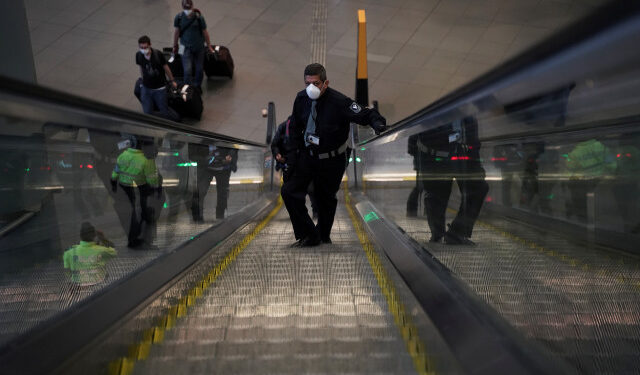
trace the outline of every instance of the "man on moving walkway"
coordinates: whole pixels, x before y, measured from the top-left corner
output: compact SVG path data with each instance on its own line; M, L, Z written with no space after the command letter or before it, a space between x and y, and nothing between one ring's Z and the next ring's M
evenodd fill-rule
M137 247L143 244L143 240L139 238L144 222L146 231L151 231L155 221L154 215L147 205L147 198L155 191L160 197L162 192L155 160L146 158L141 148L141 143L132 135L127 141L127 149L119 155L111 177L112 192L117 193L118 187L126 194L126 198L122 196L116 196L116 210L123 225L127 228L128 240L128 247ZM139 193L138 205L136 203L136 186ZM145 238L149 239L149 236L145 234ZM140 221L138 217L138 211L140 215Z
M64 268L69 270L70 276L72 282L81 286L87 286L96 284L103 281L106 275L106 260L115 257L117 254L113 247L113 244L105 238L102 232L98 231L88 222L83 222L81 226L80 235L80 243L69 248L63 255Z
M289 118L278 126L272 140L271 146L272 154L276 162L275 170L282 170L283 182L287 182L289 179L293 171L293 167L288 164L289 160L296 160L296 156L298 152L298 148L292 141L290 133L291 120L291 115ZM314 219L317 219L318 211L317 203L315 197L313 187L313 183L309 183L308 192L310 200ZM295 231L299 227L294 227L294 235L297 241L304 237Z
M216 219L223 219L228 201L230 186L230 179L231 173L237 171L238 151L239 150L235 149L211 145L189 144L189 154L191 159L197 163L196 176L197 183L192 198L192 203L191 207L193 220L200 223L204 221L204 200L211 186L211 182L215 176L216 182Z
M480 144L478 136L477 121L471 117L456 120L452 123L419 134L416 143L418 151L418 179L425 192L425 205L428 223L431 231L431 237L430 242L440 242L443 238L446 244L475 245L470 239L474 225L488 191L488 185L484 179L485 172L480 162L479 148ZM446 213L453 183L455 177L461 196L460 207L448 230L445 231Z
M299 246L317 246L320 242L331 243L330 234L337 205L337 194L347 163L347 144L351 122L362 124L369 124L378 134L386 129L386 120L376 110L363 107L341 93L330 88L325 69L321 64L314 63L307 66L304 73L305 90L299 92L295 98L292 115L291 137L299 149L297 160L287 160L289 168L294 167L291 177L282 186L281 194L294 228L294 232L301 237L294 245ZM309 215L305 203L308 185L313 181L318 208L318 223L316 227Z

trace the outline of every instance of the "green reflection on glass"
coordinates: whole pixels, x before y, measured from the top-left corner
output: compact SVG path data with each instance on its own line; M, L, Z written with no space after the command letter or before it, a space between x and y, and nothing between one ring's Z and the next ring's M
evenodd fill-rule
M372 211L365 215L364 218L365 222L368 222L374 220L379 220L379 219L378 215L374 212Z
M163 208L167 208L168 206L166 202L163 204Z
M353 159L351 156L349 159L349 163L353 161Z
M437 157L436 156L435 161L440 161L443 159L439 157Z
M361 151L365 151L366 149L367 148L363 147L362 146Z
M361 162L362 161L360 157L356 157L356 162Z
M175 152L177 153L174 153L174 156L179 156L179 152Z

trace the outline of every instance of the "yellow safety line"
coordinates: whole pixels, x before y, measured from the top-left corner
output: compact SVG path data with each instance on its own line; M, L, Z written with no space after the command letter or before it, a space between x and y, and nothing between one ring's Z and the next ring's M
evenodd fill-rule
M501 229L491 224L478 220L478 224L499 234L504 237L516 242L540 253L562 262L572 267L586 271L597 271L597 275L610 277L620 284L626 284L640 290L640 282L636 281L630 278L617 274L605 269L596 270L593 266L578 259L540 245L534 241L524 239ZM624 260L621 258L617 259L618 264L624 265ZM457 210L449 208L447 210L453 213L457 213ZM614 260L608 256L607 256L610 260Z
M152 345L163 341L165 332L171 329L175 324L178 319L184 317L188 312L188 308L194 305L195 301L202 296L204 291L209 287L249 244L261 231L278 212L282 205L282 200L280 196L276 205L270 213L248 234L237 244L233 247L227 255L201 279L175 304L169 307L165 313L161 316L157 325L144 331L142 339L129 347L129 352L127 356L118 358L108 364L108 375L128 375L132 373L136 362L146 359L148 356Z
M436 373L433 367L433 361L426 352L426 346L422 340L418 337L418 330L402 302L391 279L388 275L383 265L365 231L362 225L362 221L356 215L349 195L347 183L344 183L344 192L346 207L361 244L363 248L380 287L386 299L389 310L394 317L395 322L405 343L407 349L413 361L414 366L417 372L422 375L431 375Z

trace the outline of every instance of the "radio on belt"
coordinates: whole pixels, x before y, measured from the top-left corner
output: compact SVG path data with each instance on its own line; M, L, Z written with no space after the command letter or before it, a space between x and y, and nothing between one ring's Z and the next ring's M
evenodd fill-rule
M309 134L307 137L307 142L313 144L317 146L319 146L319 137L315 136L317 135Z
M456 132L449 135L449 143L458 142L461 138L461 134L458 132Z

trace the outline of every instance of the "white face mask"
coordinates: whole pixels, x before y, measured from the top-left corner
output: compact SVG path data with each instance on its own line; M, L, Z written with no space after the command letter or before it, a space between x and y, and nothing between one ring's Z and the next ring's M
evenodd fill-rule
M183 10L183 11L186 16L189 16L191 14L192 10L190 9L187 9Z
M140 52L144 55L146 56L149 52L149 48L145 48L147 49L140 49Z
M319 98L321 94L321 89L312 84L308 84L306 88L306 92L310 99L315 100Z

